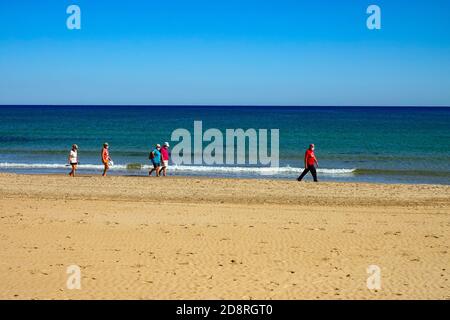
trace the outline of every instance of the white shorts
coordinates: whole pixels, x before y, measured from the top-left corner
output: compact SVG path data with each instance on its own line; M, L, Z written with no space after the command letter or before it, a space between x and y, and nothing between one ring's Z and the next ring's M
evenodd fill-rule
M162 163L163 168L164 167L168 167L168 162L170 161L166 160L163 160Z

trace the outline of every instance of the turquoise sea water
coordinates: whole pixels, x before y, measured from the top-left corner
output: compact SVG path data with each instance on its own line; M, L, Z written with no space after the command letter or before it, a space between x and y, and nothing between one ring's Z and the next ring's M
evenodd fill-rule
M212 107L154 106L150 107L118 106L0 106L0 171L23 173L57 173L68 172L66 165L68 153L72 144L76 142L79 146L80 173L101 173L100 150L103 142L109 142L111 155L115 163L111 174L134 175L146 175L148 163L147 156L153 144L167 141L174 145L170 138L173 130L183 128L193 131L194 120L202 120L204 130L215 127L225 133L225 129L280 129L280 169L272 175L262 175L264 170L257 166L209 166L205 165L171 166L170 174L234 177L295 179L301 170L304 151L310 143L315 143L317 156L320 163L319 180L401 183L450 183L450 108L300 107ZM138 164L145 166L141 170Z

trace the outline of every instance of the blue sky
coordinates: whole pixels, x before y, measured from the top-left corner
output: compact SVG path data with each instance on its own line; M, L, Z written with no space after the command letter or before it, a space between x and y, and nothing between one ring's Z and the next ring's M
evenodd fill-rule
M328 0L307 1L265 0L131 0L127 1L85 0L15 0L0 2L0 104L190 104L243 105L450 105L450 1L398 0ZM382 29L371 31L366 28L366 9L371 4L380 5L382 12ZM66 26L66 8L72 4L80 5L82 30L68 30Z

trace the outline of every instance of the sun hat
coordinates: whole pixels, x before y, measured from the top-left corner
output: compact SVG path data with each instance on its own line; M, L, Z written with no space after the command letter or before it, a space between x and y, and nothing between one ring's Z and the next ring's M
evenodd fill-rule
M73 144L72 147L73 148L78 149L78 145L77 144Z
M107 146L108 146L110 145L106 142L102 145Z
M167 141L166 143L165 141L164 146L169 147L170 147L169 143Z
M156 144L156 147L159 148L162 146L160 144Z

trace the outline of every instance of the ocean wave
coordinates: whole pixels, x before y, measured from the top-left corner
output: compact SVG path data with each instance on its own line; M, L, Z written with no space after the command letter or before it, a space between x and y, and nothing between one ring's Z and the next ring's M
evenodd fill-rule
M288 166L284 167L236 167L210 166L172 166L170 170L188 172L186 171L203 172L232 173L241 173L266 174L270 174L297 173L301 172L303 168L292 167ZM350 174L357 169L341 169L319 168L317 171L324 174Z
M421 176L432 177L430 176L439 177L450 177L450 172L445 170L405 170L383 169L357 169L352 173L359 175L391 175L414 176Z
M70 167L70 165L68 164L54 164L34 163L0 163L0 168L13 169L65 169ZM86 164L84 165L79 165L79 168L84 169L102 169L103 165ZM126 166L121 166L117 165L115 169L126 169Z
M173 165L169 167L171 171L178 172L209 173L238 174L258 174L263 175L300 173L304 168L291 167L289 166L283 167L245 167L223 166L199 166L177 165ZM55 164L33 163L29 164L25 163L0 163L0 169L31 169L46 169L50 170L65 169L69 168L69 164ZM110 168L113 171L141 171L148 170L152 167L149 165L129 164L116 164ZM356 169L319 168L317 172L327 175L339 175L352 174ZM103 169L103 165L89 164L80 164L77 168L87 170L99 170Z

